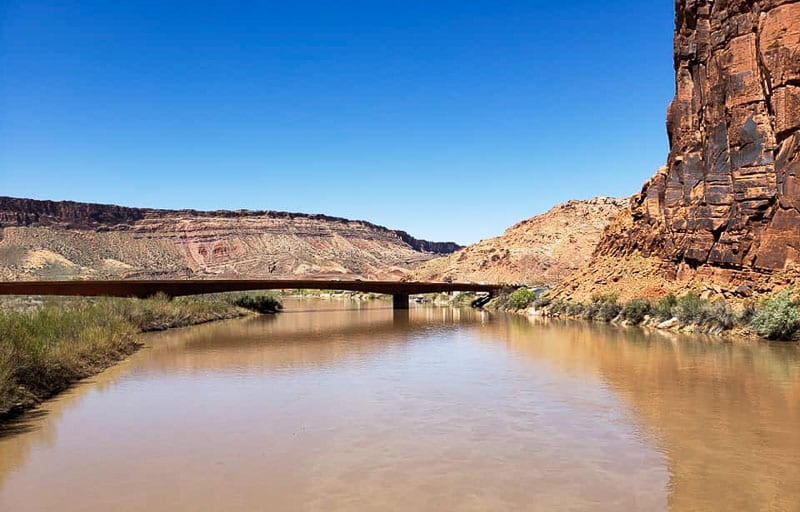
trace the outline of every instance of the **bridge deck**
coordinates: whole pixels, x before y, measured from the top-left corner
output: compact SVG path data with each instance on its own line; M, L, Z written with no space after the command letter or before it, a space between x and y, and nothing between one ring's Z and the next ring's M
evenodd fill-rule
M494 295L503 285L464 283L343 280L210 280L109 280L0 282L0 295L37 295L82 296L147 297L160 292L172 297L190 295L238 291L301 289L323 289L385 294L401 297L413 294L462 291L467 292L487 292Z

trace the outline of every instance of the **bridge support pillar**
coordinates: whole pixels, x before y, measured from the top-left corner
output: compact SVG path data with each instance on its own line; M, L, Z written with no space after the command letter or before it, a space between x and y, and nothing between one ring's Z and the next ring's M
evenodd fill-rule
M395 294L391 297L393 297L393 310L409 310L409 294Z

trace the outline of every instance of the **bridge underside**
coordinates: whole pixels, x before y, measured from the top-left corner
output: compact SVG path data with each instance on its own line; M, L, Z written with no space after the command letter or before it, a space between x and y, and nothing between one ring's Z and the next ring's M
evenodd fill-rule
M394 309L409 309L409 295L428 293L455 292L484 292L494 295L503 286L468 283L371 281L353 280L349 281L329 280L101 280L85 281L58 281L0 282L0 295L102 296L145 298L161 293L171 297L240 291L272 290L316 289L351 291L392 295Z

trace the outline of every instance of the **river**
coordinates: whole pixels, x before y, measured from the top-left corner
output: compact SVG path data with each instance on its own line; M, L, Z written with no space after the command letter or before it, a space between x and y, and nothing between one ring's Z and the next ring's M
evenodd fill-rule
M391 311L384 302L364 303L311 299L288 301L285 314L216 323L144 336L146 347L121 364L77 386L0 431L0 509L4 512L82 511L365 511L800 510L800 351L796 344L739 343L577 322L533 322L525 318L466 309L416 307L407 313Z

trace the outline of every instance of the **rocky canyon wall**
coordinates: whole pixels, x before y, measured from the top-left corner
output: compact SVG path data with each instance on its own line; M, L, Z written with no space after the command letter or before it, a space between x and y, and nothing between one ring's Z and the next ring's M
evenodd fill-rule
M604 234L595 255L598 260L636 255L659 258L674 265L677 279L705 271L732 279L743 272L772 274L795 269L800 262L800 47L800 2L791 0L677 0L676 5L674 48L676 94L666 113L670 150L667 164L632 199L629 212L619 217Z

